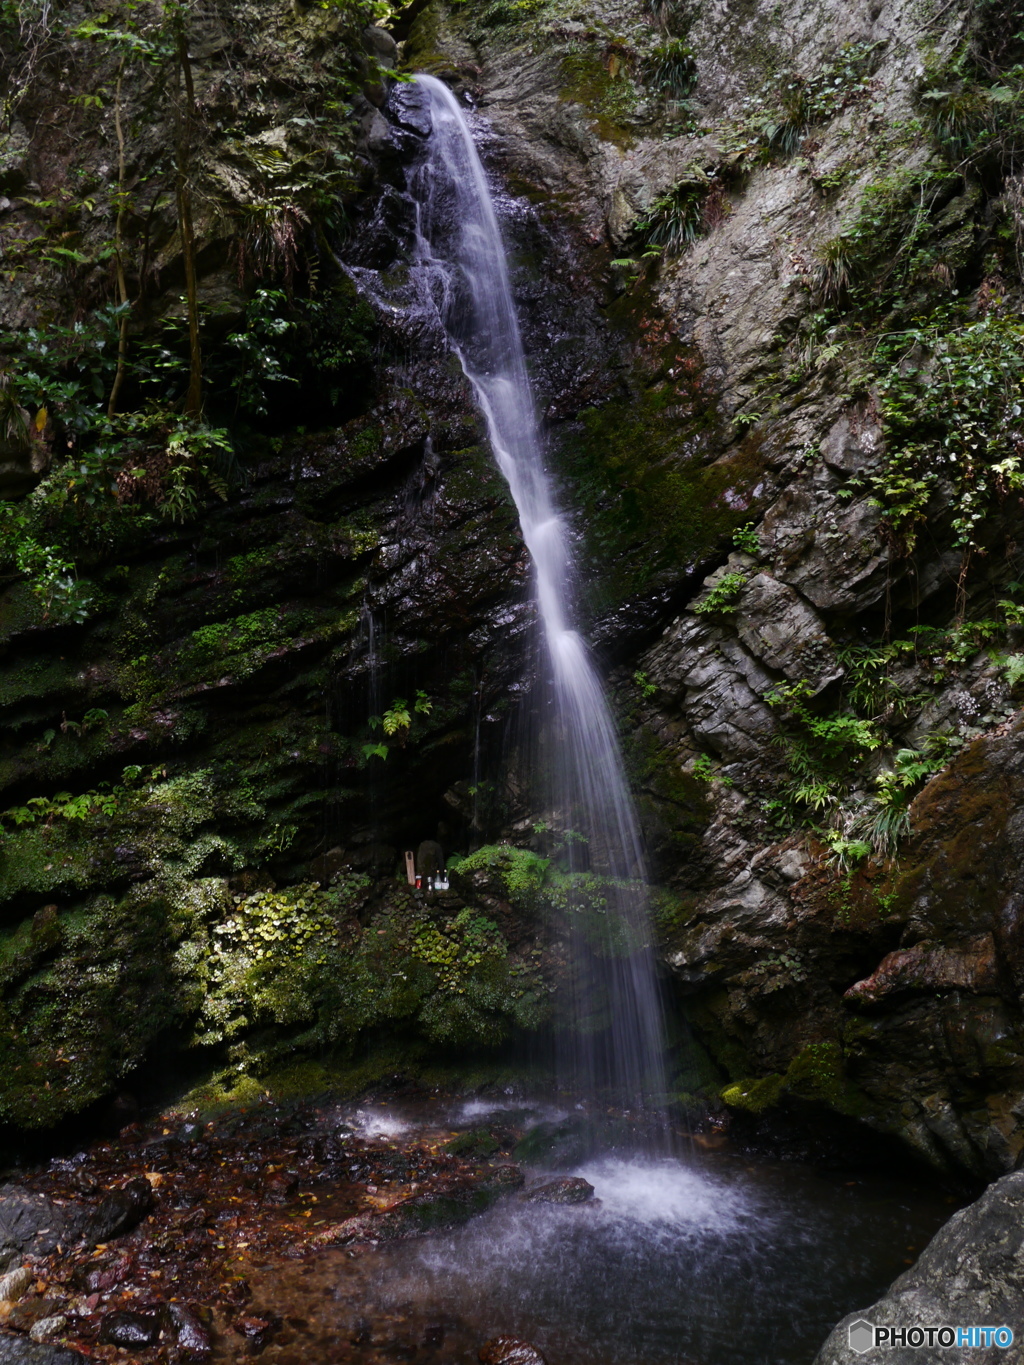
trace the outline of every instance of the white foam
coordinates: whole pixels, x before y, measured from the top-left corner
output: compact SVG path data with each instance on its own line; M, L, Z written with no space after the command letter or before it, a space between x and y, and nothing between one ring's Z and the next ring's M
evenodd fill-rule
M680 1229L713 1230L724 1233L738 1229L753 1212L749 1196L741 1187L696 1168L671 1159L652 1161L607 1157L584 1164L573 1173L591 1182L601 1203L601 1218L653 1225L674 1225Z
M384 1137L389 1138L396 1137L408 1131L412 1126L408 1121L389 1111L372 1109L360 1109L355 1112L350 1121L355 1131L364 1138Z

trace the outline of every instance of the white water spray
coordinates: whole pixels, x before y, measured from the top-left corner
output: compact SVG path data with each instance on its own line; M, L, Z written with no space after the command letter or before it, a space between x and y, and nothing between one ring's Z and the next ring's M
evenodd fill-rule
M633 1104L657 1109L665 1092L663 1022L650 934L643 854L613 721L585 644L571 623L572 571L565 524L552 498L501 235L486 177L463 111L451 91L437 78L421 74L415 78L431 127L425 159L409 174L409 191L416 207L416 239L412 277L421 298L433 308L474 389L497 463L509 485L534 567L536 597L550 665L555 714L544 760L552 775L552 796L560 821L584 841L591 868L609 879L597 893L590 878L578 878L579 898L569 913L573 963L573 1025L565 1059L568 1083L585 1094L611 1092Z

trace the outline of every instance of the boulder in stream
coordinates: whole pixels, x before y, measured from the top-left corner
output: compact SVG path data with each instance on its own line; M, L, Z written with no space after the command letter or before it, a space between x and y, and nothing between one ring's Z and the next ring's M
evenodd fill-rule
M104 1315L100 1327L99 1339L103 1343L129 1349L136 1349L151 1346L159 1340L162 1324L161 1313L148 1311L113 1311Z
M957 1213L938 1231L912 1268L895 1280L884 1296L870 1307L851 1313L836 1326L815 1360L815 1365L851 1365L884 1357L885 1365L921 1365L921 1361L941 1358L946 1365L996 1365L1018 1355L992 1342L966 1348L926 1349L911 1344L872 1346L873 1328L988 1327L1009 1326L1018 1342L1024 1335L1024 1172L1014 1172L993 1183L977 1201Z
M582 1177L564 1177L548 1183L527 1192L522 1196L524 1200L556 1204L578 1204L591 1200L594 1194L594 1187Z
M180 1303L172 1302L167 1305L168 1318L175 1337L178 1351L183 1358L190 1361L202 1361L208 1358L212 1350L212 1339L211 1334L196 1312Z

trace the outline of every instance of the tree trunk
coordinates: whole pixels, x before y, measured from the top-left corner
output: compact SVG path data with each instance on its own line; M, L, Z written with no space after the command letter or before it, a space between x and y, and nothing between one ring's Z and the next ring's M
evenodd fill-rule
M176 195L183 256L190 345L190 377L185 403L185 415L197 419L202 413L202 361L199 324L198 294L195 261L195 246L191 210L191 197L189 177L192 131L195 106L193 82L184 22L180 8L174 19L178 59L185 86L184 111L179 110L176 153Z

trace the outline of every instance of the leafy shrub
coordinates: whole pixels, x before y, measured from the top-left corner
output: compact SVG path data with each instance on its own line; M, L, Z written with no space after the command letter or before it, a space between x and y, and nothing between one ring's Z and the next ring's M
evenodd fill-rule
M652 89L678 99L685 98L693 89L696 82L696 66L694 49L681 39L671 39L656 47L644 60L644 77Z
M747 575L742 572L731 572L723 575L709 590L704 598L693 607L694 613L699 615L732 614L736 612L736 600L747 583Z
M704 226L704 206L712 185L712 178L699 167L693 165L686 176L656 198L646 212L635 224L634 231L645 245L662 247L668 254L677 254L700 235Z
M901 554L911 554L931 499L940 485L950 488L953 545L966 554L980 547L984 520L1001 499L1024 490L1024 440L1021 421L1024 410L1024 325L1017 316L992 314L977 321L966 321L943 309L926 324L882 339L877 351L887 452L884 468L872 483L891 545Z

